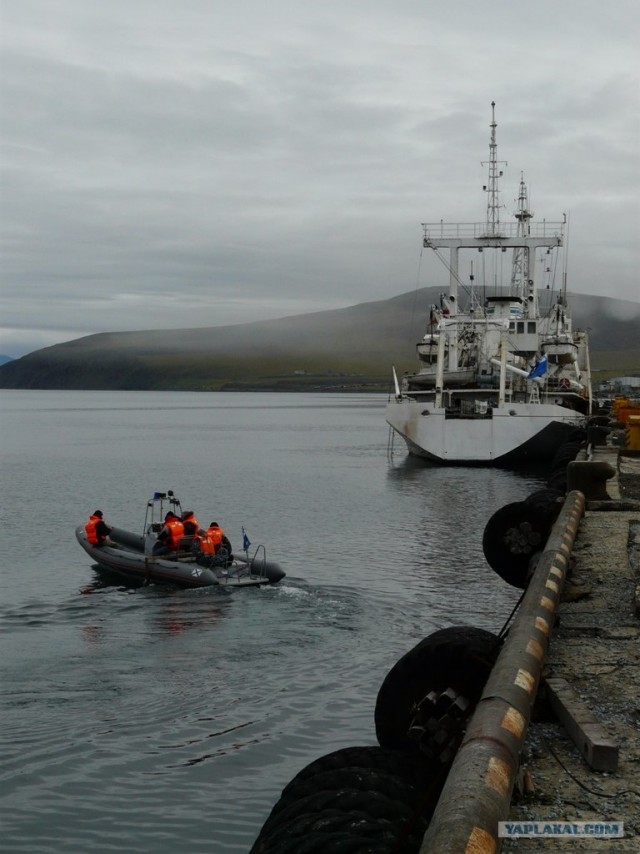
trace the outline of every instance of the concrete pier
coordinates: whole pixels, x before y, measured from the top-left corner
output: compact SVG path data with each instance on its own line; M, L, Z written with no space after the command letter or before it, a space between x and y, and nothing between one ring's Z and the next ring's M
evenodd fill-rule
M601 448L594 451L596 459L613 464L617 475L607 482L608 501L588 502L574 543L571 572L564 589L543 671L543 682L525 742L518 781L508 820L513 822L554 821L624 822L625 838L602 840L556 838L504 840L502 852L565 851L640 852L640 569L640 454L620 453L614 448Z

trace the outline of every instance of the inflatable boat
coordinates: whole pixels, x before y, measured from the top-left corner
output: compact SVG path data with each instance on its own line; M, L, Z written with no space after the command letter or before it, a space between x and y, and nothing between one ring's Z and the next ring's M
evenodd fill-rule
M194 537L182 537L176 551L166 554L157 554L159 544L158 535L163 528L164 506L167 501L173 510L181 510L179 501L171 491L167 493L156 493L147 505L143 535L115 527L111 528L109 538L103 545L90 543L84 526L79 526L75 531L77 540L99 569L115 573L136 584L154 583L165 584L187 588L219 585L227 587L243 587L273 584L285 577L285 573L277 563L267 560L265 545L259 545L249 554L250 543L243 530L244 554L238 555L233 553L227 539L227 547L212 555L201 555L194 547Z

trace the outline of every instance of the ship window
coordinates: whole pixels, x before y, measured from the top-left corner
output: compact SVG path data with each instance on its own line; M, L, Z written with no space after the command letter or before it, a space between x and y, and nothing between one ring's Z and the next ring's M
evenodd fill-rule
M528 333L532 333L535 334L536 332L536 325L535 321L529 321L527 327Z
M517 324L517 333L524 333L524 322L520 321Z
M515 332L515 324L512 320L509 324L509 328L510 332Z

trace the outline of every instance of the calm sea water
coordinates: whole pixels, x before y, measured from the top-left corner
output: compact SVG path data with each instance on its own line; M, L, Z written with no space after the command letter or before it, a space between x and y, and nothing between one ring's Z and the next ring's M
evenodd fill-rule
M440 468L409 459L399 442L389 461L383 396L14 391L0 396L3 498L1 507L2 553L0 621L2 705L0 790L3 852L247 852L285 783L311 760L340 747L375 743L373 714L378 687L396 660L423 637L444 626L466 622L498 632L518 595L490 571L481 552L482 530L493 511L525 496L542 483L535 476L478 468ZM146 502L153 492L172 489L203 523L218 519L235 545L244 525L253 543L265 543L268 557L281 563L288 576L276 587L233 591L102 588L73 531L98 506L111 524L142 531Z

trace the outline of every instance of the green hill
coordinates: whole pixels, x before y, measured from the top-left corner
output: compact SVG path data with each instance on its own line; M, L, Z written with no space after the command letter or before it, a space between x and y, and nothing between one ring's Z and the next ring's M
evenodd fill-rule
M431 288L406 293L387 300L365 303L342 309L245 324L192 329L160 330L96 334L39 350L0 366L0 388L163 390L284 390L389 388L392 363L400 373L415 366L415 343L423 336L429 303L437 302L439 289ZM589 329L593 369L626 375L640 371L640 304L584 295L571 295L574 328Z

